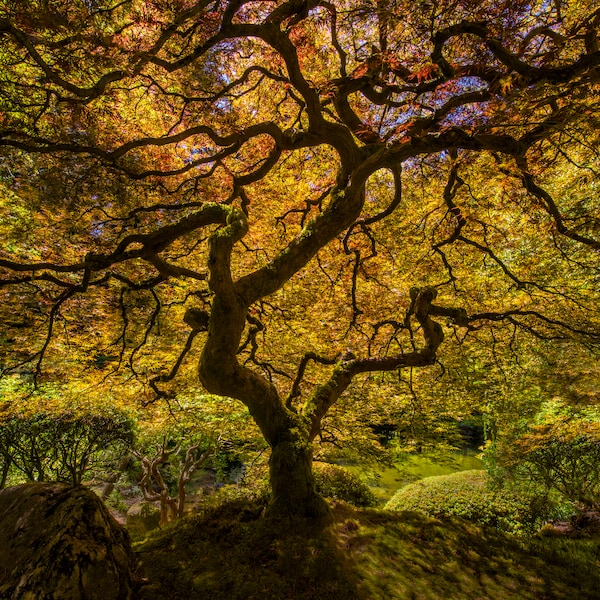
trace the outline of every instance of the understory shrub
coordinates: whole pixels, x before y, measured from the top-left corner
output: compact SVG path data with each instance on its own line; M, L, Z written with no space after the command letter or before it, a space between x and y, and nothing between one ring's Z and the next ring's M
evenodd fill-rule
M513 534L532 532L538 529L550 516L550 505L546 502L539 502L535 494L499 488L493 488L487 484L484 471L470 470L443 476L429 477L408 485L400 489L386 505L385 509L397 511L419 511L435 518L454 516L464 518L482 525L488 525Z
M200 511L215 510L220 510L222 506L248 503L265 508L269 502L270 490L268 475L268 469L266 464L261 464L257 465L246 465L243 476L239 482L234 484L222 484L218 486L214 493L203 496L198 508Z
M313 465L313 471L317 490L322 496L345 501L357 507L371 507L377 504L376 498L366 483L363 482L359 477L340 466L326 463L315 462Z

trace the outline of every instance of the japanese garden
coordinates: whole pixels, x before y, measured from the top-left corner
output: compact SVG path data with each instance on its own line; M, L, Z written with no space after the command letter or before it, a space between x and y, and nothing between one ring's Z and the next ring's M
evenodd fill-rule
M595 0L323 0L0 0L0 523L0 598L349 599L596 598L600 587L600 8Z

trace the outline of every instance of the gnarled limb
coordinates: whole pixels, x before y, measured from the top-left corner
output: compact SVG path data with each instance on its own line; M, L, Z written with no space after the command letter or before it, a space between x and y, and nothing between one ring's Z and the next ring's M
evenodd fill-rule
M355 376L361 373L397 370L406 367L415 367L431 365L435 362L436 353L444 338L443 330L439 324L430 318L433 311L432 302L438 294L434 288L428 287L421 290L415 288L411 289L411 304L407 313L407 318L414 316L421 327L424 340L424 344L421 349L406 353L385 357L354 358L353 355L343 357L338 361L330 378L324 385L319 386L304 406L301 412L311 421L310 439L314 439L319 434L321 421L329 409L349 386Z

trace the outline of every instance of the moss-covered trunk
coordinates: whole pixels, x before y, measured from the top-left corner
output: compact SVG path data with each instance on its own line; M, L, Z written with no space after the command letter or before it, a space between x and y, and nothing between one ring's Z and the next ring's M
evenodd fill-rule
M225 226L216 230L210 237L209 250L210 288L214 293L208 325L208 333L199 362L199 378L206 389L212 393L239 399L246 405L272 451L270 462L270 477L272 496L267 516L284 519L298 517L320 518L329 514L328 505L316 492L312 469L312 448L310 438L310 419L297 413L283 402L278 391L272 382L244 364L238 363L238 354L243 334L248 323L254 322L249 317L249 307L262 297L277 290L308 261L322 244L315 242L302 249L312 234L303 236L267 268L234 282L231 267L231 254L234 244L243 238L249 227L244 212L236 209L222 209L228 212ZM325 220L323 232L317 227L318 237L337 234L339 229Z
M278 441L272 445L272 451L269 463L270 471L270 480L272 492L271 501L267 512L268 516L276 518L286 518L303 517L315 519L323 518L329 514L329 508L325 501L316 491L315 482L312 471L312 446L303 430L299 427L292 426L287 431L283 432Z
M220 360L209 354L211 348L208 343L205 347L199 371L202 382L211 392L238 398L245 403L271 449L270 465L270 480L272 491L272 497L268 510L268 515L275 518L304 517L317 518L327 515L329 511L327 504L316 492L312 469L312 445L310 439L310 420L289 410L283 403L276 390L271 384L232 360ZM226 366L230 366L229 373Z

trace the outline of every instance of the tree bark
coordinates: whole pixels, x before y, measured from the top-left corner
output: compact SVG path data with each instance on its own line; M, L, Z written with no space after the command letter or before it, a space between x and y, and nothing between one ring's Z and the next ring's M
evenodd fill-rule
M312 468L313 449L309 439L307 424L303 418L293 415L287 428L280 432L280 438L271 447L271 456L269 461L270 481L272 490L270 503L267 510L267 517L288 519L297 517L315 519L324 519L331 513L326 502L316 491Z
M271 288L276 289L296 270L297 265L279 281L277 268L271 269L271 275L265 273L250 285L235 285L231 270L231 254L234 243L243 237L248 227L245 214L232 208L227 220L227 226L215 231L210 238L209 268L210 272L209 284L215 295L212 302L207 337L199 362L198 375L205 388L210 392L239 399L246 405L272 450L270 462L270 478L272 489L272 497L267 513L269 517L287 519L293 517L319 518L329 514L328 505L316 492L312 471L312 448L309 436L310 420L286 408L273 384L250 369L238 363L237 351L247 318L249 304ZM285 272L285 261L281 261ZM309 259L303 258L303 264Z
M3 464L1 477L0 475L0 490L4 489L8 478L8 474L10 469L11 461L9 458L5 458L5 462Z

